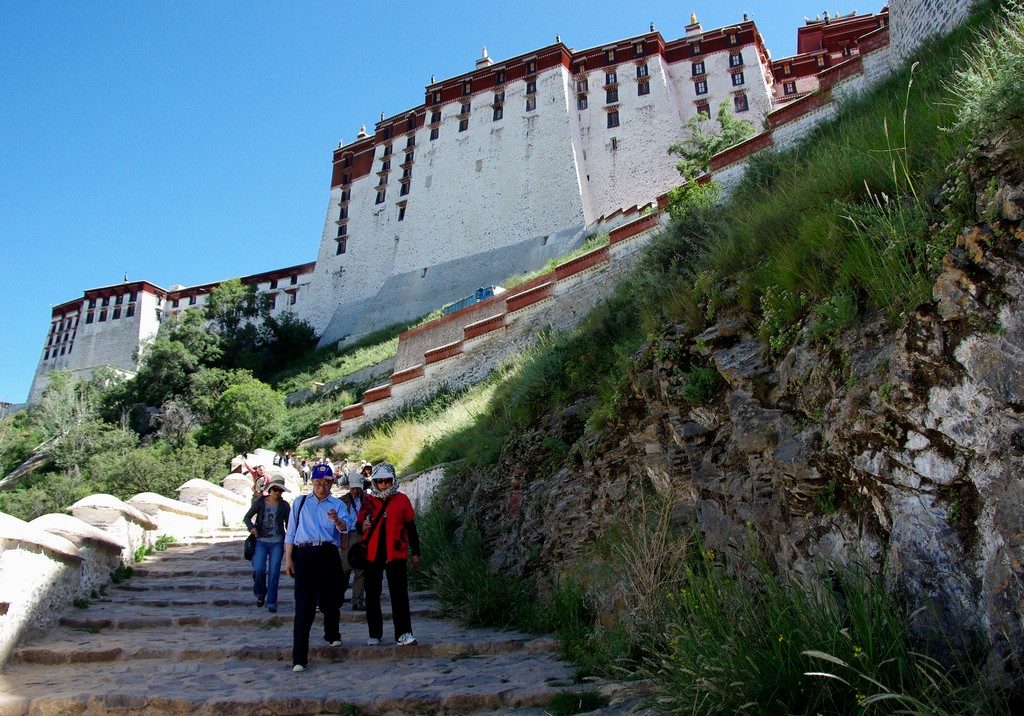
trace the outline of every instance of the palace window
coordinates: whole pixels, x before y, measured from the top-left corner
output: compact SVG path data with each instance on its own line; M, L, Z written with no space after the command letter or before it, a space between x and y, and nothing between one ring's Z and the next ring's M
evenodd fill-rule
M90 324L93 323L94 317L93 318L93 313L91 311L86 314L86 324Z
M126 314L125 312L126 317L130 317L134 316L135 312L135 305L133 304L129 304L126 309Z
M536 80L529 80L526 85L526 94L528 95L536 93Z
M297 300L297 293L290 293L289 295L288 304L291 305L295 305L295 304Z
M796 85L795 81L787 81L783 83L783 90L785 95L789 95L796 94Z
M792 68L791 64L787 63L783 65L783 74L789 76L792 72Z
M472 84L471 80L463 81L462 96L469 96L472 92Z
M745 112L749 110L748 100L746 94L741 94L734 95L734 107L736 112Z
M106 321L107 313L106 309L101 309L99 313L98 320L100 322L104 322Z
M338 226L337 235L338 237L342 237L347 235L347 224L343 224Z
M536 73L536 61L532 60L527 62L526 69L526 73L527 75Z
M580 95L577 100L577 106L578 110L583 110L587 109L588 105L588 99L586 95Z
M841 49L841 56L846 57L852 57L852 49L850 45L844 45Z
M175 298L177 299L173 299L172 304L172 308L178 308L179 306L179 299Z
M819 55L816 59L816 63L819 68L824 68L826 64L826 59L824 55Z
M382 158L390 157L392 153L392 146L393 145L389 144L384 146L382 153Z
M497 104L493 109L493 121L500 121L503 117L503 106Z
M348 218L348 206L341 206L339 214L339 221Z
M119 305L123 303L124 295L123 297L123 294L115 297L115 305Z
M269 288L271 289L275 289L278 287L278 283L277 279L272 279L270 282ZM192 303L191 299L189 303Z
M611 147L612 151L616 151L618 149L618 145L617 138L612 136L611 141Z
M432 104L436 105L441 103L441 91L434 91L432 98Z
M109 300L110 302L109 296L107 296L102 298L102 301L101 306L106 307L109 305Z
M346 253L347 242L347 238L339 238L337 244L336 255L340 255Z
M744 83L744 73L741 71L733 74L732 77L732 86L742 86Z
M648 95L650 92L650 84L647 80L642 82L638 83L638 96Z
M458 132L462 132L467 130L469 125L469 118L462 118L459 123L459 127Z
M735 68L744 65L742 54L741 52L735 52L730 54L729 66Z
M605 59L606 63L611 63L615 61L615 49L610 49L605 51Z
M383 160L381 167L381 171L390 171L390 160L385 160L384 162Z
M342 177L342 184L349 184L350 182L350 176L348 173L344 173Z
M405 163L410 164L414 161L414 157L415 153L407 148L407 152L405 156Z
M697 95L702 95L707 94L708 90L707 83L704 79L699 81L695 82L695 91Z
M436 124L441 122L441 114L440 110L436 110L432 112L431 119L431 124Z
M137 291L132 291L130 294L129 301L134 303L137 299Z
M397 220L400 222L404 220L406 212L406 203L404 202L398 205L398 216Z
M409 131L415 129L415 118L414 116L410 116L407 120L407 131Z
M95 300L94 298L89 300L88 304L88 308L93 309L96 307L96 298Z
M738 36L734 33L730 33L728 36L728 44L731 45L736 45L738 41Z
M633 48L635 57L640 57L644 55L644 47L643 43L639 42L634 44Z
M296 285L298 281L298 275L292 275L290 278L290 285Z
M376 196L375 204L381 204L385 202L386 196L386 189L378 189Z
M498 70L495 75L495 81L496 85L501 85L505 83L505 74L504 70Z
M641 65L637 65L636 70L636 74L637 78L641 78L649 76L648 64L643 64Z
M532 96L526 99L526 110L524 111L530 112L536 110L536 98Z
M113 310L112 311L112 320L116 320L120 318L121 310L120 306L115 306Z
M495 92L493 104L502 104L505 100L505 91Z
M576 89L577 93L587 92L589 88L588 85L588 80L585 78L576 81Z
M197 297L195 296L190 296L189 299L189 305L196 305L197 301Z
M705 119L710 119L711 115L710 106L708 102L699 102L696 106L697 112L699 117L703 117Z
M705 74L705 61L700 61L698 62L692 62L692 76L696 77L697 76Z
M619 112L617 111L607 112L607 128L614 128L619 126Z
M411 148L415 146L415 135L411 135L407 137L406 148L406 149Z
M606 103L610 104L618 102L618 88L611 88L606 90Z
M471 111L471 102L464 102L461 106L461 114L468 115Z
M695 43L690 43L689 47L691 56L696 56L702 53L702 44L699 42L693 42Z
M406 166L408 167L403 168L403 172L402 177L403 179L407 179L411 177L412 167Z
M268 309L272 310L276 308L276 294L269 294L267 300L267 305Z
M439 128L435 127L431 129L429 139L432 141L437 139L439 135Z
M617 73L613 71L611 72L606 72L606 77L605 84L608 85L617 84Z

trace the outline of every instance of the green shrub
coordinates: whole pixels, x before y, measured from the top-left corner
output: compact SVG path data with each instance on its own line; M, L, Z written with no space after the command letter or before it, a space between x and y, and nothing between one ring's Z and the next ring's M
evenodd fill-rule
M595 691L582 691L578 692L562 692L554 696L547 706L546 712L554 716L569 716L593 711L607 706L609 702L608 698Z
M215 404L211 419L202 432L204 442L214 445L229 444L236 452L245 453L261 446L274 437L285 415L283 396L266 384L254 379L250 381L233 385L222 394Z

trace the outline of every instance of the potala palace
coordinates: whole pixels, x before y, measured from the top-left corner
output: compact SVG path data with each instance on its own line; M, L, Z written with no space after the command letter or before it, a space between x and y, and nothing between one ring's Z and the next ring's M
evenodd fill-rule
M824 15L798 27L798 54L773 60L754 22L746 17L733 25L705 31L695 15L679 36L667 39L652 25L646 33L577 51L561 41L502 61L492 60L484 49L471 72L428 84L419 104L381 121L333 151L333 175L316 261L241 277L266 295L272 313L291 312L314 325L322 345L334 344L425 313L509 276L531 270L581 245L588 236L614 228L625 213L649 204L681 181L668 147L685 138L684 124L695 115L712 116L722 106L762 130L784 109L814 103L826 78L842 74L883 33L899 49L963 16L968 1L896 0L875 14ZM140 345L156 333L162 318L202 304L217 283L165 289L144 280L85 290L82 296L54 307L28 400L38 402L52 369L84 374L103 364L133 373Z

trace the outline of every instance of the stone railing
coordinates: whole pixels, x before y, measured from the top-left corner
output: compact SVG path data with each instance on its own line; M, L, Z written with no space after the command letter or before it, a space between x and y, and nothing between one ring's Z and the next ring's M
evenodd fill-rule
M361 402L344 408L338 418L321 424L318 436L305 440L302 445L314 446L328 444L352 432L366 422L391 413L410 403L427 397L443 386L456 388L482 380L502 360L526 348L545 324L564 329L577 324L596 303L607 296L632 264L636 252L668 219L657 207L664 207L667 197L663 196L642 211L637 206L624 213L630 217L609 231L609 244L561 263L549 272L492 297L403 333L399 339L399 358L390 380L366 391ZM415 342L421 348L413 350L403 345L403 341Z
M53 626L75 601L88 599L109 582L112 570L132 564L162 536L184 539L228 529L242 529L242 518L251 503L251 478L233 474L223 479L226 484L238 483L233 490L202 479L191 479L178 488L179 500L149 492L137 494L125 502L110 494L91 494L67 508L68 514L47 514L28 522L0 512L0 665L18 642ZM291 468L283 468L290 489L286 496L298 494Z

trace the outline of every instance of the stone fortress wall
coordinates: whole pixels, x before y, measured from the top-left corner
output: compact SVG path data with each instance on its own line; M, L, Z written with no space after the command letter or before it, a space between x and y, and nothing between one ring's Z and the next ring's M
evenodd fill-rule
M878 83L927 37L955 26L968 15L972 0L893 0L887 13L809 20L798 32L802 54L772 62L752 21L704 32L695 18L683 37L668 42L655 32L576 52L559 43L498 64L482 57L476 71L427 86L424 104L378 123L375 131L335 150L332 186L316 263L245 278L267 293L279 293L276 311L291 310L317 327L326 345L417 316L563 254L676 184L678 175L665 148L677 139L686 118L747 98L747 118L769 129L714 158L711 175L728 191L744 173L747 159L758 150L789 147L818 124L835 116L837 101ZM82 299L56 307L28 402L39 401L49 371L60 367L86 376L94 366L107 364L132 373L138 347L155 333L159 316L202 303L215 284L169 291L139 281L141 298L132 321L83 324L90 297L108 296L122 287L89 290ZM276 286L269 276L290 273L298 285ZM619 112L619 127L608 127L611 112Z

